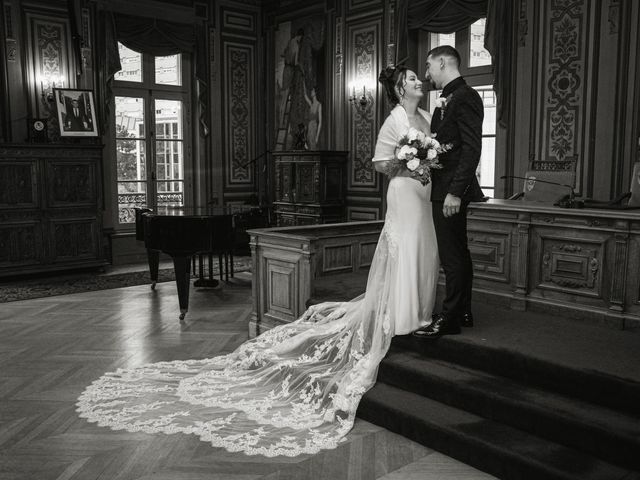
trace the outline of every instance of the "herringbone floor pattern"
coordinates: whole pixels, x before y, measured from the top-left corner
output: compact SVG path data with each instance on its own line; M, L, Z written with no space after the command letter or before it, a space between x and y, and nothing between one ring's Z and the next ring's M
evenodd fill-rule
M105 372L155 361L207 357L231 351L247 338L248 317L251 309L250 276L241 276L219 290L192 290L190 298L190 310L183 326L178 321L177 294L173 282L158 284L156 291L140 286L14 302L2 305L0 312L0 479L75 480L114 479L194 480L236 479L240 480L347 479L351 480L386 478L397 480L413 478L466 479L488 478L481 473L370 423L359 421L346 442L337 449L312 456L267 459L263 457L229 453L188 435L153 435L112 431L78 418L74 406L76 399L86 386Z

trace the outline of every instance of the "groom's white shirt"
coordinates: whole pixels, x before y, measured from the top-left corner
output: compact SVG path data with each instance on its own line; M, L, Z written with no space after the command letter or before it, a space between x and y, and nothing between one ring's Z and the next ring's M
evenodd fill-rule
M398 104L390 113L380 130L377 140L374 156L372 159L373 162L390 160L394 158L397 143L401 136L407 133L410 127L410 123L405 109ZM431 114L425 110L418 108L418 112L423 116L430 126L431 120Z

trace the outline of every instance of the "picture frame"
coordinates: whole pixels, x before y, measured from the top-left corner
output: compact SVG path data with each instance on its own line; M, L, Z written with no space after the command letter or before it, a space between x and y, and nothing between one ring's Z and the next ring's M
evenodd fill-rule
M54 100L56 107L60 133L60 137L98 137L98 131L93 90L63 88L54 88L53 91Z

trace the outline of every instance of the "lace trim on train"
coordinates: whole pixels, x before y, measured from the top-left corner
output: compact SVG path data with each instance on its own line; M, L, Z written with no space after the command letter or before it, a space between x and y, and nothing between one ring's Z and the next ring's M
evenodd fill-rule
M151 433L192 433L215 446L222 447L232 452L242 451L249 454L294 456L303 453L315 453L322 449L335 448L352 427L360 398L371 385L372 360L371 353L364 353L367 341L363 325L354 331L341 322L347 310L334 303L317 305L309 309L301 319L285 328L278 327L243 345L231 354L204 360L161 362L127 370L122 369L104 376L85 390L77 404L81 417L116 430ZM297 324L321 324L329 338L314 345L310 351L283 362L277 362L277 347L295 336ZM268 369L277 364L277 373L285 375L284 380L263 397L248 398L244 390L232 391L239 384L251 385L255 370ZM333 373L331 369L309 374L303 384L292 385L293 371L324 360L329 365L340 365L342 359L349 362L348 373L327 391L322 385ZM222 411L233 410L233 412L207 421L196 420L193 408L216 407ZM225 426L233 431L241 415L254 422L256 426L239 433L224 432ZM303 438L287 435L274 435L274 428L306 431ZM328 422L334 425L328 432L318 429ZM287 404L286 416L276 406ZM275 442L268 445L259 445L267 439ZM199 373L205 367L220 368ZM142 400L139 404L130 405L135 398ZM145 401L156 396L161 400Z

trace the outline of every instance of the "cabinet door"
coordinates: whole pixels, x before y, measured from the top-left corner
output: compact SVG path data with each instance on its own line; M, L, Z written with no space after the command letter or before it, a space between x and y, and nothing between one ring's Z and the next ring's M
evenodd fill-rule
M95 219L55 219L50 222L48 236L50 243L51 261L56 262L74 260L81 260L100 258L99 245L98 228Z
M24 222L4 224L0 225L0 268L14 268L37 264L41 262L43 255L41 229L40 223L36 221L26 221Z
M300 163L296 165L296 202L309 203L316 203L319 199L317 198L316 191L319 187L318 165L313 163Z
M276 169L276 201L291 202L293 201L292 191L293 177L293 167L291 163L278 163Z
M38 203L37 180L37 165L35 161L29 160L21 161L17 160L0 163L0 209L9 208L36 208Z
M80 160L71 162L67 161L62 161L50 160L46 162L47 201L48 207L91 206L96 205L98 195L96 177L96 163L92 161L84 161Z

